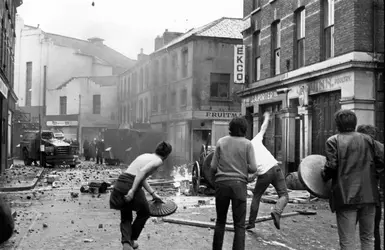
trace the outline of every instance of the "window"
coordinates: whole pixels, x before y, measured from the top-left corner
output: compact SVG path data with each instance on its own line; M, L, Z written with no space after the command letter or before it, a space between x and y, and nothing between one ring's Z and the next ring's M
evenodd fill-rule
M261 6L261 0L253 0L253 8L254 10L260 8Z
M167 84L167 59L165 56L162 60L162 84Z
M172 79L174 82L177 78L177 56L175 53L172 57Z
M258 31L253 34L253 54L254 76L254 81L256 81L260 80L260 41L260 31Z
M176 91L173 91L171 94L171 107L169 108L174 109L176 108Z
M271 41L272 49L272 62L271 66L272 76L281 74L280 73L280 51L281 29L281 25L279 20L273 23L271 27L271 33L272 43Z
M143 69L144 68L140 69L139 82L139 92L142 92L144 88L144 74Z
M183 77L187 77L188 73L188 51L186 48L184 51L183 49L182 56L182 61L183 59L182 64L183 62L182 69L182 75Z
M26 65L26 97L25 102L26 100L25 106L31 106L32 92L32 62L27 62Z
M161 105L161 110L163 113L166 109L167 101L167 94L165 93L162 94Z
M152 110L153 112L157 112L158 110L158 96L156 95L154 95L152 99Z
M159 79L158 80L159 76L159 62L156 60L153 65L153 85L156 86L158 85Z
M60 96L60 115L66 115L67 113L67 97L65 96Z
M144 111L144 119L146 123L149 119L148 110L148 99L146 96L145 100Z
M334 0L324 0L323 4L324 4L323 12L324 16L324 54L325 60L329 58L334 57Z
M296 59L295 65L297 69L298 68L303 67L305 64L305 25L306 13L304 8L302 8L295 13L296 17L296 45L295 49L296 55L295 53Z
M143 113L144 115L143 106L143 100L140 100L139 103L139 122L143 122Z
M185 88L183 89L182 89L181 93L181 97L180 101L181 103L181 107L186 107L187 105L187 89Z
M127 77L127 82L126 91L125 93L128 98L131 94L131 90L132 92L131 87L131 78L129 77Z
M100 114L101 112L101 96L99 95L93 95L93 114Z
M147 65L145 69L145 84L144 89L147 89L149 84L149 66Z
M219 98L223 99L223 98L227 99L229 98L230 80L230 74L225 74L211 73L210 78L210 97L215 98Z
M130 94L137 94L137 72L135 72L134 71L133 76L131 87L131 91Z

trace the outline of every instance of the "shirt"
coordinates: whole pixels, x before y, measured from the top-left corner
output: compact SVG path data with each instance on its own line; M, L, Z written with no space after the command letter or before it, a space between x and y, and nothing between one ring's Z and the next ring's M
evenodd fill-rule
M278 162L271 153L267 149L262 143L263 137L262 133L258 133L251 141L252 144L255 152L257 167L257 173L258 175L262 175L264 174L273 167L278 164Z
M212 168L217 170L215 177L215 181L238 180L247 183L248 173L252 173L256 171L251 169L256 169L255 159L253 147L250 141L244 137L226 136L218 140L217 144L211 164Z

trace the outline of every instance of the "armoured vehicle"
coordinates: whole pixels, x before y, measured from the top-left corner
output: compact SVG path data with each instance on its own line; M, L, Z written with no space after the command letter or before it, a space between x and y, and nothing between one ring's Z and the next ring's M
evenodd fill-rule
M41 155L41 164L44 168L48 164L52 166L59 165L69 165L70 167L74 167L79 163L78 157L75 153L76 150L68 143L61 140L56 139L53 132L44 130L40 134L38 130L28 130L24 131L20 145L21 154L23 158L25 165L30 165L34 162L40 161L40 153Z

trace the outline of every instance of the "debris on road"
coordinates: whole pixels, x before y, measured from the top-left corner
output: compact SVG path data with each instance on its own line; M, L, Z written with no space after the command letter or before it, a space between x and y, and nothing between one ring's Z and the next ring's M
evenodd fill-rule
M78 198L79 194L80 193L72 192L70 193L72 198Z
M84 239L85 244L86 243L90 243L94 241L93 239Z
M49 226L45 223L43 223L43 228L47 228Z

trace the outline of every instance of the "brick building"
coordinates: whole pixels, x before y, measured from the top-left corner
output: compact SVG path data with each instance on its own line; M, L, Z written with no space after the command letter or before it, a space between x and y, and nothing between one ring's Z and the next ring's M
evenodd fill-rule
M335 0L244 0L244 21L243 40L246 47L246 77L248 81L239 93L242 99L242 112L248 119L254 135L259 131L264 111L269 110L275 114L264 139L264 143L277 159L281 161L286 172L296 171L301 159L310 154L324 154L324 145L327 138L336 133L333 116L334 112L341 108L353 110L357 115L359 124L367 123L376 125L380 131L379 139L383 141L384 119L383 115L384 87L383 73L384 63L384 2L372 0L368 1Z
M228 123L233 116L240 115L240 101L235 94L242 86L233 84L234 52L234 45L242 43L242 33L243 23L242 19L228 18L221 18L199 28L193 29L183 34L166 30L162 37L155 38L155 51L149 55L139 54L137 65L121 75L119 94L121 128L130 128L136 123L150 123L152 128L156 130L166 132L169 140L173 146L173 155L182 162L198 158L202 144L213 144L222 136L228 134Z
M15 54L15 37L16 39L15 24L16 8L22 4L22 0L1 0L0 3L1 35L0 46L0 175L4 169L12 163L12 125L13 115L15 111L15 105L18 99L14 90L14 77L13 77Z

